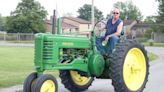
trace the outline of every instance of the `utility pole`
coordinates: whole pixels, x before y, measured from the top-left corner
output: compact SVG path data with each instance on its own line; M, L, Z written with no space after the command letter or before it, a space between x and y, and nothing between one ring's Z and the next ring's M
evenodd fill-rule
M94 27L94 0L92 0L92 11L91 12L92 18L91 23L92 21L92 30Z

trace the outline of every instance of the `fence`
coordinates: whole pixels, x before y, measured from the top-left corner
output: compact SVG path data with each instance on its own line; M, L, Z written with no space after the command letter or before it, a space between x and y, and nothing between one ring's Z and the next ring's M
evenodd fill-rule
M154 33L154 37L153 37L155 42L164 42L164 33Z
M4 33L0 33L0 41L34 41L34 34L32 33L8 33L2 32Z
M33 42L34 40L34 35L36 34L30 33L12 33L0 32L0 41L16 41L17 42L22 41ZM158 33L154 33L153 38L155 42L164 42L164 34ZM89 36L90 35L89 32L82 32L80 33L76 33L78 34L73 33L69 34L63 34L66 35L78 35Z

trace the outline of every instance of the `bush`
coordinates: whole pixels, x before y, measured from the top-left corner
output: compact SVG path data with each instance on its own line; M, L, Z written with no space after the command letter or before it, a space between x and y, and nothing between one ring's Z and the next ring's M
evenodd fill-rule
M148 40L148 38L143 37L141 38L136 38L136 40L142 43L143 42L147 42Z
M154 45L154 42L151 38L149 41L149 45L152 46Z
M150 30L146 30L144 36L145 37L149 39L151 39L152 34L153 30L151 28Z

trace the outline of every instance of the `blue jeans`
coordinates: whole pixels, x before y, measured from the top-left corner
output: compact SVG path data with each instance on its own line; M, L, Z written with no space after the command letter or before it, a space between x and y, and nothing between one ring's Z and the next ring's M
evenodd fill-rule
M96 37L96 46L100 53L103 55L107 53L107 54L112 54L113 50L115 47L115 46L119 41L119 37L118 36L114 36L110 37L108 43L107 44L108 50L106 53L106 51L103 45L102 46L102 41L106 40L105 39L105 37L103 36L99 37Z

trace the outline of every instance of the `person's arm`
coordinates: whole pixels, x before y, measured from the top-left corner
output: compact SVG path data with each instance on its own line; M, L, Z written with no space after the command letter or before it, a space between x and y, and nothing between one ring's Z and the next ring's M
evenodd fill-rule
M116 32L112 34L107 36L105 40L108 41L109 38L113 36L120 36L121 32L123 28L123 22L122 22L118 25L117 30Z

